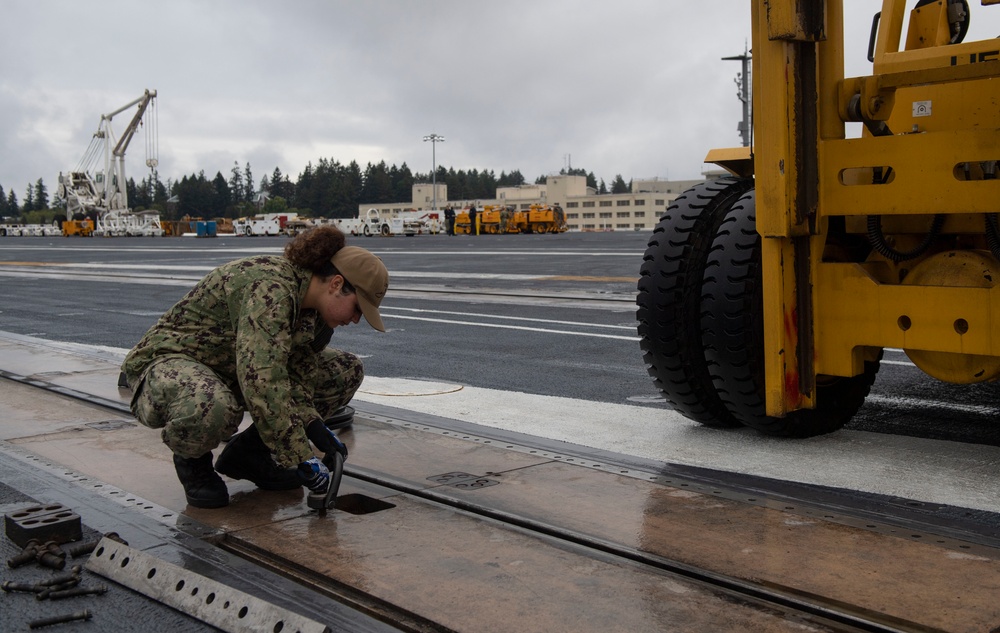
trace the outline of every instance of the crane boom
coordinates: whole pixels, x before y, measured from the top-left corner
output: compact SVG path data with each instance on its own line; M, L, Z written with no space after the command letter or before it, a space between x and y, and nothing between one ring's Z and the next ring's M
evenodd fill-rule
M75 169L66 175L60 173L58 194L66 203L66 220L75 220L87 216L96 222L95 234L132 234L132 215L129 210L125 171L125 152L143 121L150 119L146 135L146 165L153 169L158 163L156 152L156 123L156 90L145 90L142 95L113 111L103 115L86 151ZM136 109L120 138L116 136L111 124L113 118L131 108Z
M109 113L101 115L98 129L94 134L88 148L76 169L65 175L60 173L58 181L58 194L67 204L67 220L82 215L94 217L99 225L104 217L110 213L120 215L129 213L124 159L126 151L137 130L143 123L144 118L151 111L155 118L155 107L156 91L147 89L141 96ZM137 106L136 110L120 138L116 137L111 124L115 116ZM148 147L146 164L152 167L158 163L156 156L150 156ZM151 141L147 133L147 145Z

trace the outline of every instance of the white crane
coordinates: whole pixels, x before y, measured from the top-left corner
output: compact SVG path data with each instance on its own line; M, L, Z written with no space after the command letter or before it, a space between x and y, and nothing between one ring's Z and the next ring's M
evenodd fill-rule
M67 175L60 173L58 180L58 194L67 204L67 219L79 218L80 214L90 216L96 214L99 226L128 214L129 210L126 187L125 152L139 127L144 124L146 135L146 165L152 169L158 165L158 126L156 112L156 91L146 89L143 95L112 112L102 115L98 129L94 134L87 150L75 169ZM130 122L120 138L116 136L111 124L113 117L134 106L138 106Z

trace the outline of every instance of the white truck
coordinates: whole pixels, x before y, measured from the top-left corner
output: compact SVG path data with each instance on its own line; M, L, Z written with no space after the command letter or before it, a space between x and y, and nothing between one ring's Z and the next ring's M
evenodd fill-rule
M373 208L368 210L364 218L334 219L329 221L346 234L370 236L377 235L385 237L400 235L412 236L422 234L436 233L440 231L440 226L436 212L406 212L397 217L382 218L378 210Z
M19 237L38 237L60 235L60 230L58 224L29 224L7 223L0 223L0 237L4 236Z
M377 235L388 237L389 236L403 233L404 227L402 218L394 218L382 219L377 209L369 209L364 218L353 218L345 219L341 218L333 219L332 223L346 234L370 236Z
M288 216L265 215L241 218L233 221L234 234L238 236L276 236L281 234L283 230L284 219Z

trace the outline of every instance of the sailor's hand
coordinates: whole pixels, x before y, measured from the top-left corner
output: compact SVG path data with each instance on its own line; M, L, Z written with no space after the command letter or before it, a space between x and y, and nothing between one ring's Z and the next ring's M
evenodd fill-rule
M304 462L300 463L297 469L297 474L301 483L314 493L325 493L329 485L330 479L330 470L319 459L314 457Z
M306 428L306 433L308 438L316 447L321 452L325 455L335 452L339 453L346 459L348 455L348 449L333 432L326 427L322 420L317 419L310 423Z

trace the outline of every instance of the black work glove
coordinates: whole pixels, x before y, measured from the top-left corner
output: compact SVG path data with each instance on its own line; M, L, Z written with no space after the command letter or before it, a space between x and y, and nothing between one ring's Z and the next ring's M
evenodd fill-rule
M318 450L327 455L333 452L340 453L346 461L348 454L348 448L341 442L337 436L324 425L322 420L318 419L308 424L306 428L306 434L309 440L315 445Z
M297 475L301 483L308 488L314 493L326 493L330 480L330 473L327 466L314 457L304 462L300 463L297 469Z

